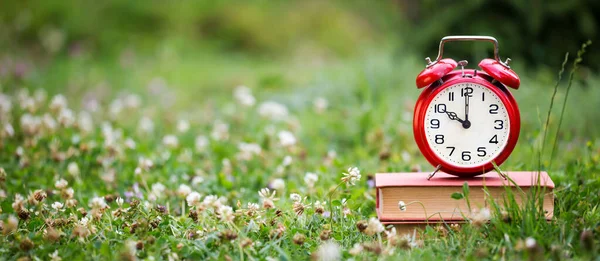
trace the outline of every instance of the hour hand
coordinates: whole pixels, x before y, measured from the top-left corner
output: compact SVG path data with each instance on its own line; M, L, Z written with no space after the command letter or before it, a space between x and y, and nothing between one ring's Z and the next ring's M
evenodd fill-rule
M456 113L452 112L446 111L446 113L451 120L455 120L461 123L464 123L465 121L459 118Z
M445 112L451 120L455 120L461 123L463 128L466 129L470 128L471 124L469 120L463 120L458 117L456 113L447 111Z

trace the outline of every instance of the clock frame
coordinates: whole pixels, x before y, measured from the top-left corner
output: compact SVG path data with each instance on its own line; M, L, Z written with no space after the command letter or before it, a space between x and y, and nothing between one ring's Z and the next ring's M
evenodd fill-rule
M434 166L447 173L463 177L476 176L487 172L493 169L495 163L498 167L506 160L513 150L517 143L520 132L520 114L516 101L508 89L488 75L487 73L473 70L466 69L460 71L458 70L450 72L443 76L440 80L433 83L424 90L419 97L415 106L413 122L413 130L416 143L426 159ZM507 143L498 155L482 165L473 167L459 166L447 163L438 156L433 150L426 139L426 127L424 122L428 106L438 94L448 87L461 83L469 83L478 84L488 89L496 95L505 106L510 124Z

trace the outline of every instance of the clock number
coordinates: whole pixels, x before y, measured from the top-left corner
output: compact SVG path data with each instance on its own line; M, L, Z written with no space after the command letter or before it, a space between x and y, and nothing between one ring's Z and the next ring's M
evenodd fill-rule
M435 143L438 144L443 144L444 142L444 135L440 135L442 134L438 135L435 135Z
M489 143L498 144L497 135L494 135L489 141Z
M461 89L461 97L466 97L464 96L472 97L473 92L473 88L469 87L466 87Z
M470 161L471 159L470 151L463 151L462 154L462 160L465 161Z
M437 113L446 113L446 105L444 104L438 104L434 106L434 111Z
M449 101L454 101L454 92L449 92Z
M449 156L453 156L452 155L455 150L455 147L446 147L447 149L451 149Z
M498 126L494 126L494 129L500 130L504 128L503 123L503 121L501 120L495 120L494 123L497 124L498 124Z
M484 147L478 147L477 152L478 152L477 156L482 157L486 156L487 155L486 150L486 148Z
M431 119L430 124L431 124L431 128L434 129L439 129L440 125L440 121L437 119Z
M497 104L490 104L489 108L490 106L489 113L492 114L498 114L498 110L499 108Z

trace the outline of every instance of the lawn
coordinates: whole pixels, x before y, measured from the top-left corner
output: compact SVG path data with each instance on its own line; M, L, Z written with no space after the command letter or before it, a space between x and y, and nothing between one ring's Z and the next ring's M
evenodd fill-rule
M600 79L594 72L576 71L559 132L557 130L576 49L552 54L560 57L571 51L550 115L547 138L543 139L547 115L560 68L529 68L514 59L514 69L521 77L521 89L513 90L522 114L521 134L515 151L501 168L505 170L547 170L556 184L554 219L545 223L536 202L521 209L508 203L506 212L492 212L483 222L473 222L461 227L430 227L415 237L396 234L392 227L384 227L376 220L373 176L378 172L433 170L421 155L412 137L412 110L419 93L414 80L426 63L415 53L398 51L396 44L364 42L364 46L344 49L346 53L332 55L310 44L291 53L268 55L234 51L212 43L195 42L177 35L164 35L150 44L144 39L121 40L109 48L99 42L98 47L72 45L43 55L35 48L10 44L0 68L0 228L0 257L7 260L103 260L124 259L299 260L312 258L327 260L415 259L419 260L472 259L594 259L600 252L600 177L599 89ZM337 41L322 40L340 50Z

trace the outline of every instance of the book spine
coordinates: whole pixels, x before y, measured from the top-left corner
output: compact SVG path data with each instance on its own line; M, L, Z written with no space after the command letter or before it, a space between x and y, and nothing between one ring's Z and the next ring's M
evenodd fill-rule
M380 188L376 188L376 209L378 209L379 211L380 205Z

